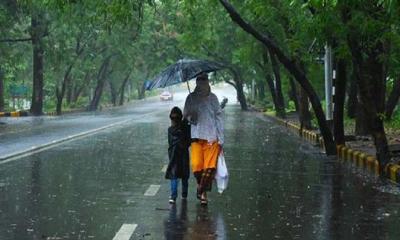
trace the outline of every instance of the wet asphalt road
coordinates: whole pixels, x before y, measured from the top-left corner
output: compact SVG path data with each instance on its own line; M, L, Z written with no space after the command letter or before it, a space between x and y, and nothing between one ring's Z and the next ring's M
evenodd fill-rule
M185 202L179 199L174 207L168 204L169 182L164 179L162 170L167 162L167 149L166 130L169 124L168 113L171 106L183 102L162 103L155 101L115 113L98 116L113 122L127 118L133 119L124 124L75 141L71 141L39 153L0 165L0 239L113 239L123 224L136 224L131 239L400 239L400 194L398 186L386 182L346 165L339 163L334 159L329 159L288 131L257 114L240 112L238 105L229 105L226 109L226 134L225 154L230 176L229 189L221 196L214 190L210 195L209 207L200 207L195 197L195 179L191 178L189 199ZM100 119L89 116L77 116L64 119L79 123L74 129L80 126L92 127ZM144 196L150 185L161 185L155 196Z
M58 139L67 137L72 135L91 130L130 119L141 118L158 110L166 107L167 103L159 102L157 97L148 100L130 103L128 107L106 110L102 112L84 113L72 114L61 116L24 117L16 118L0 118L0 156L5 156L19 151L28 149L32 147L42 145Z

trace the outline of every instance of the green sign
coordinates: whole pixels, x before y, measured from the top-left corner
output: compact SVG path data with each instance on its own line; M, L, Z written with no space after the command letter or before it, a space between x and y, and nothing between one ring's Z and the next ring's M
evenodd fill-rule
M14 84L9 87L10 95L13 97L21 97L26 96L28 91L28 87L24 85L14 85Z

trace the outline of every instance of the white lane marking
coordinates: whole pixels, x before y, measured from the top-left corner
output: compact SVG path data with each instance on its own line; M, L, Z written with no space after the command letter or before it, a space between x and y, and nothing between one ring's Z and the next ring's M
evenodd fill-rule
M129 240L133 233L137 227L137 224L123 224L119 230L114 237L113 240Z
M161 168L161 172L165 173L167 170L168 165L164 165L162 169Z
M150 185L149 187L144 194L144 196L155 196L160 188L160 185Z
M28 149L23 150L12 153L4 156L0 156L0 165L10 162L41 152L61 145L65 143L80 139L96 134L101 131L119 125L135 120L136 118L124 120L118 122L101 127L83 132L73 135L60 139L51 141L47 143L37 146L28 147ZM154 114L158 112L147 113L137 117L142 117Z

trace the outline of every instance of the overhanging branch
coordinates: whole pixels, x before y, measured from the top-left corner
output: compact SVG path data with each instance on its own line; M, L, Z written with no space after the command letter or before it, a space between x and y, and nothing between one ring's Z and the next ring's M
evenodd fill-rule
M237 87L235 83L229 80L225 80L225 82L231 85L236 89L237 89Z

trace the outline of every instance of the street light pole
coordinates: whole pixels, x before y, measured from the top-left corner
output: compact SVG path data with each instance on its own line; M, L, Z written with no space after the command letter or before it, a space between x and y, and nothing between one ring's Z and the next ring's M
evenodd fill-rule
M251 96L253 101L255 101L255 81L253 77L252 82L252 87Z
M325 56L324 60L325 74L325 92L326 110L325 114L326 116L326 120L333 120L333 116L332 91L333 93L332 88L333 83L332 78L333 80L332 60L332 50L330 46L326 44L325 49Z

